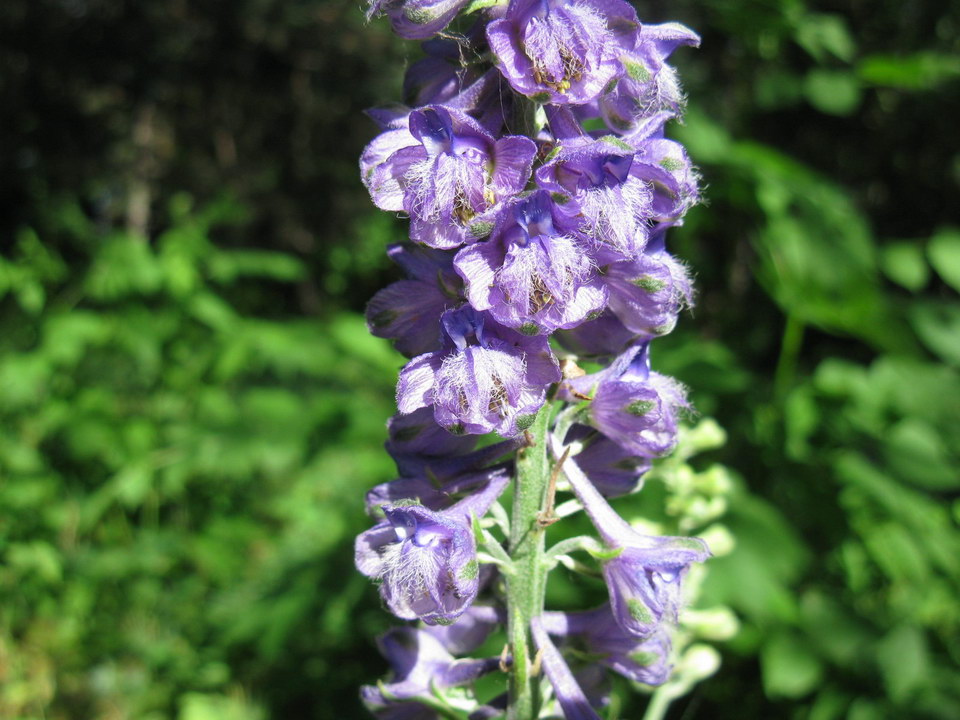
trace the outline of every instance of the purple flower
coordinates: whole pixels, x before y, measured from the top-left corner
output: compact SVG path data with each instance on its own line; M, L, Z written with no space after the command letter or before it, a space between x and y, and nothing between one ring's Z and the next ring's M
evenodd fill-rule
M604 561L603 572L609 593L611 610L616 623L627 633L638 638L650 638L664 622L674 621L681 601L681 581L692 562L702 562L710 556L709 549L700 538L647 536L638 533L612 509L572 458L568 458L563 467L570 484L605 544L618 553ZM558 458L562 453L560 445L554 438L553 451Z
M597 242L604 243L613 248L625 258L633 258L644 248L653 216L653 193L651 184L631 174L635 151L629 144L613 136L590 142L574 142L563 145L555 158L537 170L536 177L538 185L565 199L561 207L563 212L578 219L580 231Z
M470 683L498 668L499 658L456 660L429 631L406 627L391 628L378 639L378 647L390 664L393 676L390 682L361 688L361 698L365 706L378 718L385 720L434 720L439 716L428 705L416 702L417 697L432 701L434 691Z
M466 610L476 597L479 587L479 566L476 555L476 542L472 526L473 516L481 517L502 492L509 480L509 475L493 474L487 486L447 509L437 512L412 501L383 506L386 520L358 536L355 546L355 564L362 574L379 579L381 595L391 612L403 619L420 619L429 624L442 624L452 622Z
M679 45L698 46L700 42L699 36L678 22L659 25L644 25L637 31L633 50L621 57L625 71L614 90L599 99L599 108L608 125L619 132L628 132L643 118L663 110L679 113L683 106L683 97L676 71L665 61Z
M488 482L497 480L502 475L509 475L506 468L498 467L441 479L431 473L412 477L402 477L376 486L367 492L365 502L368 514L375 515L376 510L385 505L402 503L407 500L415 500L428 509L438 511L452 504L454 499ZM499 449L499 456L504 454L513 447L502 447L513 444L506 440Z
M367 147L361 162L363 178L376 205L384 210L409 213L411 217L411 238L435 248L450 249L486 236L493 224L482 216L498 202L522 190L528 179L537 147L530 139L520 136L508 136L497 140L478 122L462 111L437 105L410 112L408 136L402 135L403 129L390 130Z
M388 16L395 32L404 38L413 39L422 39L427 38L444 29L456 16L469 0L371 0L367 17L383 14Z
M514 90L539 102L583 104L601 95L610 82L622 74L620 55L632 46L639 23L635 12L629 4L620 0L511 0L504 17L489 23L487 30L488 43L496 58L498 66Z
M366 314L368 328L374 336L395 340L395 346L398 351L409 357L436 350L440 343L439 319L444 310L462 303L462 282L453 270L451 253L408 244L389 246L387 255L405 270L410 279L396 282L377 292L367 305Z
M623 139L638 148L631 171L632 175L654 187L651 209L651 221L658 224L650 231L652 235L665 228L678 223L687 210L699 201L699 176L693 167L683 146L675 141L654 137L638 140L627 135Z
M455 434L497 432L506 438L515 436L527 428L544 401L547 387L561 378L558 365L545 336L528 337L495 323L492 319L468 306L445 313L441 320L444 331L444 344L441 350L414 358L401 371L397 391L398 407L401 413L409 413L432 404L437 422Z
M431 461L442 461L469 453L476 443L476 438L471 436L457 436L450 433L436 423L432 411L427 407L408 414L396 414L387 422L388 436L385 446L389 454L393 457L401 475L408 476L420 474L425 471Z
M399 474L404 478L428 478L432 488L439 482L483 468L520 446L523 439L507 440L470 452L476 442L476 435L454 435L436 423L432 408L425 407L407 415L398 414L388 422L389 438L385 446L395 461Z
M610 367L597 373L565 381L563 389L566 396L571 388L581 396L592 396L587 411L591 424L631 454L642 457L656 457L666 454L674 447L676 440L678 412L689 406L682 385L671 378L649 370L648 343L632 347L618 357Z
M555 223L555 210L548 193L539 191L502 209L496 226L489 240L465 248L458 252L454 264L467 286L467 294L473 308L487 311L497 321L526 335L549 334L559 328L573 327L601 311L606 303L606 295L595 267L582 243L572 234L563 232Z
M531 620L531 628L534 641L538 649L542 654L542 666L554 690L554 693L566 720L602 720L594 710L563 657L549 638L540 617Z
M611 611L609 604L590 611L569 613L559 612L544 612L542 623L549 634L562 637L575 650L585 653L587 657L594 658L602 665L634 681L650 685L660 685L669 678L671 668L668 662L671 648L670 636L662 626L647 638L640 639L623 631Z
M675 326L678 314L684 307L692 305L693 289L686 267L666 252L640 254L634 262L613 263L605 267L604 282L609 291L609 307L628 330L646 339L669 333Z

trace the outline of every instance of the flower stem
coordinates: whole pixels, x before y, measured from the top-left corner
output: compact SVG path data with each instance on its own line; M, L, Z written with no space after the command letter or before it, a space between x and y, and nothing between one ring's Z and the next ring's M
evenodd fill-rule
M513 502L509 550L516 572L506 578L508 613L508 634L513 660L509 689L508 720L534 720L538 717L540 702L538 681L532 674L530 619L542 613L546 580L546 571L544 563L545 543L545 531L538 520L543 508L551 470L548 455L547 431L551 414L549 406L544 406L527 432L532 443L518 451L516 466L516 484Z

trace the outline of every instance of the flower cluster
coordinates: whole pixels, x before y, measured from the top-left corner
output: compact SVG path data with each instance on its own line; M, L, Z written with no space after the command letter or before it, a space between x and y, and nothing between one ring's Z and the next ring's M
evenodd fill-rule
M679 312L693 301L687 269L665 248L665 235L698 199L697 175L682 145L665 137L665 124L682 113L683 99L669 56L680 45L697 45L700 38L680 24L643 25L625 0L515 0L467 5L466 0L374 0L369 13L387 15L398 34L424 42L425 57L407 70L406 104L369 112L382 129L360 157L361 177L377 207L409 217L409 240L387 251L406 276L373 296L366 314L371 333L392 340L409 361L400 372L388 446L400 477L369 492L368 509L379 521L356 540L356 567L378 582L385 605L401 620L422 620L428 628L394 630L380 642L400 680L363 693L377 717L433 717L438 688L459 686L510 661L454 660L450 637L482 635L505 617L494 564L509 569L509 554L481 521L515 475L515 453L534 443L529 431L549 397L555 415L543 440L605 545L596 551L610 593L610 606L579 614L546 613L531 620L530 632L566 717L590 717L602 697L579 685L562 649L583 644L602 667L648 684L662 683L669 674L667 623L675 619L685 570L710 554L701 540L639 535L613 511L605 499L637 491L653 459L670 452L676 441L678 417L688 404L681 384L650 369L650 342L673 329ZM456 34L448 26L467 11L472 26ZM496 432L502 440L476 448L477 435ZM600 362L604 369L586 375L577 362ZM497 716L500 699L474 716ZM474 604L483 591L493 605Z

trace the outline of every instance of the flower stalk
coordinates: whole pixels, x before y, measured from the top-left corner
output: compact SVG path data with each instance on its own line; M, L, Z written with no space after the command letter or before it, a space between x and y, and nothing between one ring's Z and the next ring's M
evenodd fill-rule
M665 137L665 125L682 112L682 94L668 57L678 46L698 44L698 36L678 24L644 25L625 0L371 0L371 15L385 14L398 34L424 42L425 57L410 67L403 87L409 104L370 111L382 130L360 157L361 176L377 208L410 217L409 241L387 250L405 277L375 294L367 308L368 326L409 358L397 381L397 414L387 426L399 477L368 492L367 509L377 523L356 539L356 567L378 583L384 605L399 618L423 624L397 629L380 641L396 677L389 683L362 689L365 704L377 718L431 720L461 711L464 717L536 720L544 715L593 720L607 702L603 671L656 686L670 677L671 633L681 602L681 580L710 553L699 538L643 536L618 515L607 499L640 491L646 471L677 444L679 417L689 405L682 385L650 368L650 342L669 332L694 295L685 266L666 251L665 235L698 199L697 174L681 145ZM545 609L547 576L557 564L605 580L611 602L576 614ZM546 551L547 530L583 509L600 536L565 539ZM481 705L470 690L478 676L505 672L504 692ZM501 625L508 640L500 657L468 658ZM510 513L498 503L508 485L513 487ZM602 368L588 375L577 363L584 359ZM493 433L501 439L479 442L477 437Z
M540 703L538 679L533 675L530 635L530 621L542 613L547 571L544 563L545 529L538 520L544 508L550 473L547 432L551 407L544 406L527 432L527 445L518 452L509 544L509 550L515 572L506 581L506 598L508 610L508 638L513 660L510 674L508 720L533 720L538 717Z

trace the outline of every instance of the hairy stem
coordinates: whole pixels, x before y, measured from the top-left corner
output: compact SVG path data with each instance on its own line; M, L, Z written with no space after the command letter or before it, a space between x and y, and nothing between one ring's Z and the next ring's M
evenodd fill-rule
M545 532L539 521L540 514L543 508L550 475L547 435L550 413L549 407L545 406L540 411L528 432L532 444L519 450L516 465L516 484L513 503L509 549L515 573L507 577L508 634L513 660L509 690L508 720L535 720L540 712L539 684L532 672L532 651L529 627L530 619L542 613L546 579L544 562L545 544Z

